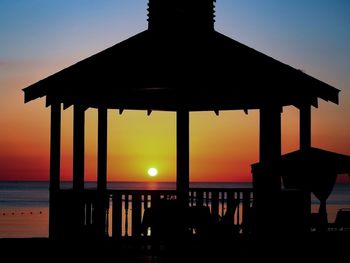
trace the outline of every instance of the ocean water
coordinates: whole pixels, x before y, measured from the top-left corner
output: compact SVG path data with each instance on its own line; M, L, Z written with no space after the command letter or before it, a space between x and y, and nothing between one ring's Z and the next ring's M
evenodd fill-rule
M48 237L48 215L49 201L48 182L0 182L0 238ZM350 184L336 184L332 193L327 201L327 209L329 222L334 222L337 211L342 208L346 208L350 209ZM148 190L171 190L175 189L175 182L166 183L152 182L148 183L136 182L111 182L107 185L109 189ZM191 183L191 187L198 188L251 188L251 183ZM317 212L319 203L317 199L313 196L312 201L312 211ZM61 184L61 188L71 188L71 183L65 182ZM85 186L87 188L95 188L97 184L88 182Z

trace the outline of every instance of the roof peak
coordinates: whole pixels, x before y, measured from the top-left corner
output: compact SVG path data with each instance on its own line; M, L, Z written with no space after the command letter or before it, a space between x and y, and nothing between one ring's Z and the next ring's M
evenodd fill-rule
M214 6L215 8L214 2L217 0L149 0L148 7L148 26L149 30L165 32L184 31L194 31L205 32L214 30L215 15Z

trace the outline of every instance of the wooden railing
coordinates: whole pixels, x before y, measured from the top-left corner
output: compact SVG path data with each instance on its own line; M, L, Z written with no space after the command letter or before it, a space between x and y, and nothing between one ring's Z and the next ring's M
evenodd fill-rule
M110 190L109 193L110 202L107 229L108 235L113 238L118 238L126 236L131 236L136 237L141 236L141 225L143 213L146 209L155 205L161 199L176 199L176 192L171 190ZM241 188L239 189L223 189L201 188L191 188L189 194L189 206L208 206L212 217L218 220L224 216L227 210L236 208L231 222L240 228L240 233L244 234L248 234L248 225L243 224L243 222L248 222L248 218L251 210L253 197L252 189Z
M141 227L144 211L148 208L156 206L158 202L162 199L172 200L176 199L176 190L111 190L101 193L96 190L87 190L77 193L70 190L61 190L57 197L57 205L56 209L58 217L58 229L62 232L64 236L73 235L69 232L75 232L75 235L86 235L108 237L115 239L119 239L125 237L141 237ZM239 228L240 234L249 234L249 225L244 223L248 222L253 200L253 193L252 189L244 188L227 189L207 188L191 188L189 192L189 207L204 206L208 207L212 218L219 220L225 215L228 210L234 210L232 217L232 223ZM148 236L152 234L148 232Z

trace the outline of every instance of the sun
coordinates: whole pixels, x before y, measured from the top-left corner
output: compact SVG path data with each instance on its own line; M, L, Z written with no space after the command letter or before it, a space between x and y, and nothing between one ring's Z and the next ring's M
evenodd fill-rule
M152 177L154 177L158 174L158 170L156 168L152 167L148 169L148 175Z

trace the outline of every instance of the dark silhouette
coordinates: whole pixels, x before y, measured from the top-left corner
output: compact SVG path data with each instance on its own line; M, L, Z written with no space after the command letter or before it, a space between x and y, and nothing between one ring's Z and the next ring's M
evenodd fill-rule
M290 211L286 211L288 217L292 217L294 221L299 221L298 230L303 229L302 225L306 226L309 225L319 231L327 231L328 225L326 201L332 191L338 174L349 174L350 170L350 156L340 154L312 147L310 147L283 155L280 158L270 165L271 173L282 174L283 183L286 190L284 194L294 196L294 203L297 203L295 195L299 195L300 197L297 205L300 209L295 208ZM311 202L309 193L313 193L320 201L319 212L315 214L310 214L310 206ZM262 168L260 164L253 164L253 173L260 173L259 169ZM304 227L305 232L310 230Z
M160 239L166 242L170 242L174 240L180 240L189 234L189 227L186 216L187 214L184 210L176 200L162 200L158 204L150 208L147 208L144 213L142 223L142 231L143 235L147 235L148 228L151 228L152 238Z
M214 111L218 116L220 110L241 110L258 109L260 113L259 164L253 165L254 197L245 191L241 197L243 222L242 233L249 234L246 240L261 240L268 236L277 240L307 233L310 219L310 191L321 200L320 214L325 214L325 202L333 186L335 175L343 164L347 166L349 158L311 148L311 106L317 106L318 98L338 104L339 90L302 72L242 44L214 30L214 0L149 0L148 29L128 39L77 63L24 89L25 103L46 96L46 105L51 107L50 190L50 239L88 238L107 240L109 202L112 201L112 239L117 240L129 235L130 223L127 219L132 205L131 234L135 239L140 237L147 227L151 225L153 237L171 241L173 236L183 244L192 238L191 227L200 236L205 236L206 230L210 229L208 209L203 207L203 197L198 190L194 209L189 209L189 112L194 111ZM151 196L152 208L146 210L141 227L141 200L146 196L139 192L112 192L107 190L107 109L118 109L121 114L124 109L146 110L149 115L152 110L176 111L177 137L177 171L176 202L157 203L161 193L154 192ZM98 108L98 190L84 190L84 156L85 112L87 108ZM61 104L64 109L73 106L74 117L73 138L73 190L60 190L60 172ZM281 157L281 113L283 106L295 105L300 111L300 152ZM240 212L236 205L229 208L221 221L222 225L231 227L232 235L238 235L238 231L231 221L233 214ZM211 190L211 197L206 197L211 206L211 218L218 218L219 196L217 191ZM235 198L221 194L222 208ZM223 241L219 246L205 241L205 248L224 248ZM288 191L281 190L281 177ZM189 218L195 218L193 222L185 221ZM304 154L310 158L305 163ZM124 213L126 218L122 227ZM195 211L194 216L188 211Z
M350 209L342 209L338 210L334 224L331 224L331 227L333 227L337 229L344 230L350 230Z
M199 205L191 207L186 206L184 207L176 200L167 200L161 199L159 203L156 205L146 209L144 213L141 225L142 233L146 237L150 227L152 238L161 240L165 242L182 240L187 237L187 240L193 234L198 237L203 238L209 235L215 221L211 215L209 207ZM224 224L228 224L228 219L226 219Z
M212 233L212 235L214 235L218 238L227 240L228 239L237 237L239 233L239 226L235 224L234 219L234 218L236 214L236 210L239 204L239 200L234 200L231 206L228 206L226 211L224 215L216 222L215 221L214 231L217 233Z

